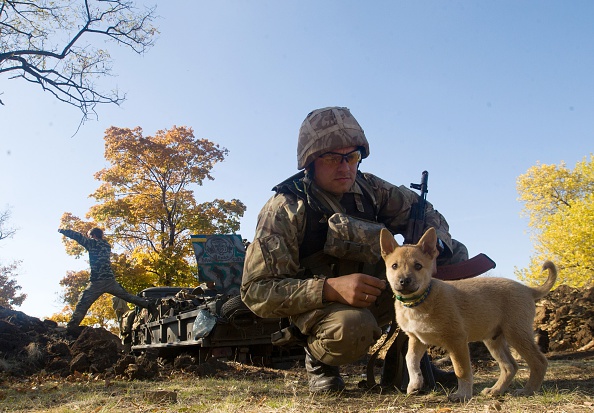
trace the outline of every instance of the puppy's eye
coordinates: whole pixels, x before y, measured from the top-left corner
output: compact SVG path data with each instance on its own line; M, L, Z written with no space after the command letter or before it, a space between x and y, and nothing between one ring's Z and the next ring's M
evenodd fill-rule
M414 267L416 271L420 271L423 268L421 264L417 262L418 263L415 263Z
M393 263L391 267L392 269L396 270L398 268L398 264L397 263Z

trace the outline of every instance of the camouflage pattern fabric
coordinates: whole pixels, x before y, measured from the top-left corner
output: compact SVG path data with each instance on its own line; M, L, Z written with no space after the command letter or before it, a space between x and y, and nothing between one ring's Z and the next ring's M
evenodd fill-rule
M130 309L128 306L126 301L116 296L112 296L112 309L113 307L117 319L119 323L124 314L130 311Z
M381 249L378 241L380 232L384 225L379 223L356 218L350 216L342 213L334 213L328 220L328 229L326 242L324 248L326 254L340 258L375 264L381 259Z
M363 130L355 118L353 117L348 108L336 107L329 107L312 111L303 122L299 132L297 152L298 165L298 169L302 169L306 167L319 156L324 153L335 149L352 146L362 147L362 158L366 158L369 154L369 145Z
M381 335L381 326L388 324L393 318L394 302L391 290L387 287L373 305L367 308L358 308L334 302L324 302L322 294L325 278L357 272L363 272L381 278L385 277L385 267L381 260L373 264L374 259L369 260L362 256L349 253L349 247L342 251L333 251L331 256L322 250L300 260L300 248L303 242L313 241L305 239L307 212L309 207L304 199L318 204L323 203L336 213L341 200L328 193L322 194L326 201L310 200L310 194L319 194L320 188L315 188L306 198L298 196L298 192L279 192L270 199L260 212L254 240L248 247L244 267L241 292L242 299L253 312L262 317L288 317L301 333L307 336L307 347L314 358L326 364L336 366L356 361L366 354L369 348ZM352 193L360 195L371 190L378 222L396 234L405 233L412 204L418 200L418 194L403 186L395 186L371 174L361 174L351 189ZM463 252L451 254L453 245L446 219L428 203L426 213L426 224L435 228L449 253L459 259L468 259L464 246L456 242L456 250L463 248ZM339 228L336 232L347 238L370 239L365 225L357 229ZM339 215L339 223L349 221L347 216ZM356 196L343 196L343 199L352 199L355 203ZM332 247L339 247L341 243L331 241ZM379 236L369 242L379 243ZM308 178L303 176L295 179L303 181Z
M85 316L88 310L95 301L104 293L108 293L141 307L147 308L149 304L148 300L138 296L129 293L113 278L106 278L90 281L86 288L81 294L78 302L67 327L78 326Z
M70 321L68 323L68 327L78 326L91 306L102 294L107 293L126 301L142 307L147 308L150 303L145 299L129 293L116 281L111 266L111 247L109 243L103 239L96 239L87 237L77 231L64 229L57 230L65 236L74 240L84 247L88 251L91 270L90 281L86 288L81 294Z
M83 234L73 230L61 229L58 231L65 236L74 240L84 247L89 252L89 261L91 270L90 281L109 278L115 278L111 266L111 247L109 243L103 239L95 239L84 236Z
M243 300L253 312L262 317L287 317L318 309L323 308L322 291L324 280L329 274L322 273L304 276L299 257L299 246L303 243L306 215L306 206L303 200L292 194L275 194L265 205L260 212L254 240L247 249L242 281L241 295ZM378 208L378 221L395 234L403 234L406 228L411 206L419 198L415 192L403 186L396 186L370 174L364 174L365 179L374 192ZM443 216L428 202L427 213L427 225L436 228L439 237L451 251L452 245L448 224ZM356 183L352 191L361 192Z

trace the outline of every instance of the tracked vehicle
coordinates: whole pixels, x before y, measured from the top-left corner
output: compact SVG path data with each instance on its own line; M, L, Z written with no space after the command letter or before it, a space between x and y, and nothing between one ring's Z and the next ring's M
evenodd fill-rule
M205 236L195 235L191 239L198 265L200 285L194 288L168 287L156 287L143 290L139 295L156 301L156 310L151 315L147 309L138 308L129 314L121 329L123 342L135 353L151 350L167 355L185 352L195 354L202 360L212 357L251 363L279 368L292 366L304 357L303 347L281 347L273 345L271 336L290 324L284 318L266 319L257 316L240 300L239 291L245 255L245 247L240 235L213 235Z

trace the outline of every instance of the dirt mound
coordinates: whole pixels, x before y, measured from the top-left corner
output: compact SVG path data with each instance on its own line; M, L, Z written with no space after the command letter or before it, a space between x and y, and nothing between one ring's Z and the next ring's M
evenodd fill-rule
M167 376L173 371L190 373L196 376L210 376L223 373L231 368L226 364L213 358L201 363L197 358L187 354L182 354L172 359L160 358L156 352L149 351L137 356L124 353L124 348L119 337L102 328L81 327L76 333L70 333L64 328L49 320L42 321L18 311L10 310L0 306L0 376L25 376L42 373L64 377L90 373L104 377L119 377L131 380L150 380Z
M227 364L211 359L206 363L201 363L190 355L183 354L172 360L161 359L156 353L148 352L138 356L124 353L120 339L115 335L101 328L83 328L77 337L70 335L64 328L49 320L42 321L18 311L10 310L0 306L0 375L22 376L45 372L44 373L66 377L73 374L90 373L134 379L153 379L173 371L181 371L200 376L210 376L229 368ZM594 349L594 289L577 289L561 286L537 303L535 327L537 341L545 353L556 354L590 350ZM490 358L484 347L472 345L473 358Z
M555 352L582 351L594 349L594 288L584 289L577 289L562 285L557 288L537 303L535 322L535 329L541 345L545 352Z
M13 375L26 375L44 371L51 374L66 376L76 371L81 372L102 372L111 367L119 358L123 347L118 337L102 328L81 328L80 336L74 337L68 333L65 328L58 326L55 322L48 320L43 321L20 312L0 307L0 372Z

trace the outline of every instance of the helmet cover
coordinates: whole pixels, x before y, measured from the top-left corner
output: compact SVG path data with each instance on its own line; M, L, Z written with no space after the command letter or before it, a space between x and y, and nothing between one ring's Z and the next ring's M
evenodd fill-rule
M310 112L302 124L299 133L297 152L298 168L300 170L305 168L318 157L324 153L340 148L352 146L361 147L362 158L366 158L369 154L369 145L363 130L348 108L342 107L327 107Z

